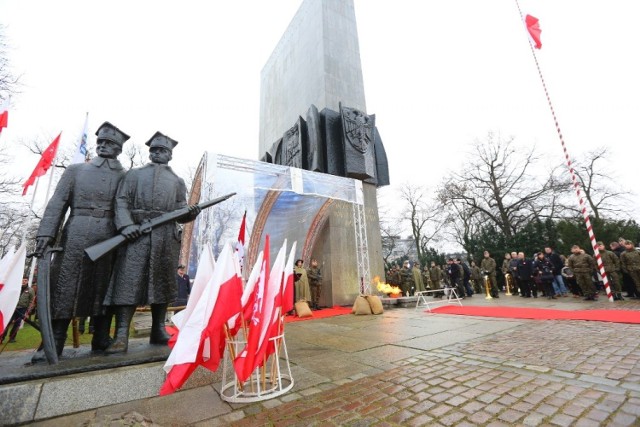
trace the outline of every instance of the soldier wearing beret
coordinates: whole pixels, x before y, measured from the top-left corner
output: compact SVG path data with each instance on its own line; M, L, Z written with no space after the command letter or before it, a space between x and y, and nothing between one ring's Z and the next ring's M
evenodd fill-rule
M109 122L104 122L97 131L97 157L87 163L73 164L66 168L46 208L37 233L35 256L40 257L48 246L52 246L67 212L69 216L64 224L59 244L64 250L51 261L50 302L53 334L58 355L62 353L69 325L73 317L91 316L94 320L93 351L103 351L110 343L109 333L110 321L105 314L102 303L108 284L114 258L109 254L92 263L84 253L85 248L112 237L118 233L114 225L114 210L113 201L119 184L125 173L117 157L122 151L122 146L130 137ZM34 361L44 360L44 354L41 349L34 357Z
M114 309L116 320L116 329L113 343L106 349L107 353L126 352L128 348L129 328L136 306L150 305L152 314L151 344L165 345L170 337L165 330L165 320L168 304L176 300L177 288L174 268L179 258L181 231L177 223L170 223L154 228L150 233L142 233L141 224L161 215L187 206L185 182L168 166L174 148L179 143L157 131L146 144L149 148L151 164L129 170L118 187L115 202L115 224L119 232L128 239L128 244L118 251L116 263L104 304ZM201 210L195 204L189 208L189 213L177 222L185 223L194 220Z

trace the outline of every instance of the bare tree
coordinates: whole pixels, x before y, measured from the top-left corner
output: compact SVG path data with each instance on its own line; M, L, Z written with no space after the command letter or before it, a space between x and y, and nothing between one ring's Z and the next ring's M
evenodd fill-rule
M4 35L4 26L0 24L0 100L4 100L12 94L17 93L19 82L19 77L13 74L10 67L8 51L9 46Z
M401 238L401 223L398 219L391 216L388 209L383 206L385 205L379 202L378 204L379 218L382 246L382 256L386 266L391 262L390 258L394 253L397 248L397 243Z
M428 195L429 191L427 188L406 183L400 191L401 198L406 204L406 213L404 219L409 221L411 226L412 234L416 247L418 258L422 259L432 241L436 241L443 226L444 226L443 215L439 207L441 205L435 202L435 198Z
M126 170L142 166L147 163L148 157L148 151L143 144L135 142L129 142L124 145L123 151L119 159Z
M608 149L604 147L600 147L583 155L579 160L573 163L574 171L579 182L585 199L591 210L592 215L596 220L600 219L604 216L615 216L624 212L623 204L628 201L629 191L622 188L618 183L614 182L615 176L612 172L612 168L607 168L608 154Z
M468 210L467 214L480 215L480 221L493 225L509 239L519 230L534 218L546 218L556 210L557 193L566 190L567 182L558 178L557 167L544 174L545 178L541 180L537 179L530 173L538 159L534 154L535 147L525 150L518 148L513 144L514 138L503 139L498 135L490 132L484 142L477 141L476 152L474 156L459 173L454 173L445 180L444 186L439 192L441 203L455 205L459 211Z

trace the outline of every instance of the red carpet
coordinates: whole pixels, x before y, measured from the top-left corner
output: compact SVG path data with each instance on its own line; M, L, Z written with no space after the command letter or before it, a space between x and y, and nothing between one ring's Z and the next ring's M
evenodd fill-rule
M431 310L432 313L461 315L503 318L526 319L555 320L581 320L636 324L640 323L640 311L632 310L564 310L537 308L503 307L469 306L448 305L438 307Z
M347 307L335 306L331 308L326 308L318 310L312 312L313 316L311 317L300 318L296 316L285 316L285 323L325 318L352 313L352 307Z

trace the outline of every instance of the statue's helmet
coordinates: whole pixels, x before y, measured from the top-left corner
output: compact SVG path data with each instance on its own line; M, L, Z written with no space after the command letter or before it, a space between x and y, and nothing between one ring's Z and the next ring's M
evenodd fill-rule
M97 140L104 139L111 141L115 143L121 147L130 137L115 126L107 121L99 127L95 134L97 136Z
M158 131L152 136L150 140L145 143L149 148L158 147L163 147L171 151L172 151L174 147L178 144L178 142L165 135Z

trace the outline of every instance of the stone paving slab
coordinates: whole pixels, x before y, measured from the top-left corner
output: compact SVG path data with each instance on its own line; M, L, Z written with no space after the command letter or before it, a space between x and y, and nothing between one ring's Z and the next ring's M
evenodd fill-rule
M640 326L602 322L514 320L428 314L412 308L388 310L381 316L344 316L287 324L287 340L295 385L292 391L281 397L253 404L226 404L218 396L219 383L179 392L170 396L149 398L52 419L35 425L106 425L103 420L134 413L154 421L155 425L174 426L443 426L623 426L640 425L640 341L638 337ZM640 301L627 301L614 304L604 301L590 303L572 298L557 300L510 298L503 297L498 300L473 299L469 304L585 309L592 308L640 309ZM357 345L344 344L340 339L315 340L309 337L327 336L327 330L347 341L357 338ZM368 348L356 348L370 336ZM385 340L391 334L405 338Z

